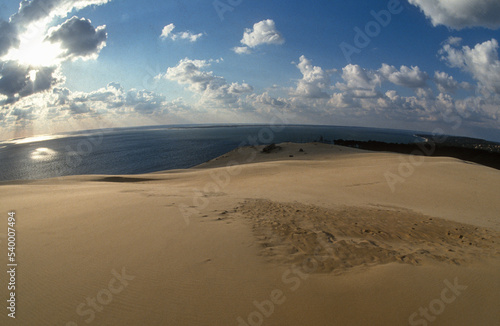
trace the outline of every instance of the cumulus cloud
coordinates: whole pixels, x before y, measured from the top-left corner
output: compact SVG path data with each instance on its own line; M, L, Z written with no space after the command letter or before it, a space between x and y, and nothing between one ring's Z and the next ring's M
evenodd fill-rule
M337 83L336 87L342 90L346 90L350 89L357 90L373 90L382 83L382 77L377 72L365 69L358 65L349 64L342 69L342 78L346 83Z
M434 96L434 94L431 88L418 88L416 89L415 90L415 94L418 96L416 97L425 98L433 98Z
M39 92L47 90L56 85L64 81L64 77L61 76L57 67L40 67L34 70L29 66L17 63L18 62L9 61L2 64L0 70L0 94L7 96L7 103L11 103L17 101L20 97L24 97Z
M453 93L459 89L472 90L473 86L465 81L460 83L454 79L454 77L447 74L448 73L436 71L433 79L439 91L443 93Z
M379 71L383 77L394 84L410 88L421 88L426 86L426 81L430 78L426 72L421 71L419 67L412 67L410 68L404 65L398 70L394 67L383 63Z
M251 52L251 51L248 47L244 46L242 47L235 47L232 49L235 53L240 54L250 54Z
M69 106L68 108L72 115L81 115L86 114L91 112L91 111L88 106L84 103L80 103L72 102Z
M426 83L430 78L428 73L417 67L409 67L403 66L399 69L385 63L377 70L367 69L357 65L350 64L342 68L340 76L342 82L335 83L335 88L322 86L314 89L316 94L320 91L321 96L305 96L312 92L303 92L303 96L296 96L289 99L283 99L284 107L293 112L300 112L301 115L321 117L321 121L335 117L337 122L344 121L351 123L361 118L368 119L373 122L377 121L383 125L383 120L398 121L409 127L417 121L420 125L427 123L450 123L450 116L457 116L464 119L463 123L471 125L477 124L490 125L498 124L500 96L493 96L489 98L471 97L464 99L455 99L447 94L459 89L472 89L472 85L457 81L450 75L440 72L435 72L433 80L440 95L434 96L434 90ZM320 80L328 85L326 77L333 78L334 74L329 75L320 67L313 67L308 59L301 58L302 65L297 65L303 72L304 76L317 76L303 79L311 81ZM409 88L415 91L415 96L403 96L394 90L382 91L382 87L385 82ZM456 125L449 125L450 129Z
M195 42L196 41L204 35L203 33L194 34L189 31L186 31L177 33L173 33L174 28L175 30L175 26L172 22L171 24L165 26L162 30L162 32L160 36L161 39L165 39L170 38L171 40L175 40L179 39L188 40L191 42Z
M303 54L299 60L297 67L303 75L302 79L298 81L296 89L290 95L297 96L313 98L321 98L328 97L328 95L325 91L330 85L330 77L328 72L317 66L313 66L311 61L307 59Z
M107 34L105 25L94 28L92 25L90 20L83 18L79 19L78 17L74 16L62 24L49 30L47 40L53 43L59 43L61 48L65 50L61 55L61 57L72 59L80 57L84 58L88 57L92 58L96 58L97 55L106 44Z
M458 45L462 42L462 38L458 37L454 37L452 36L448 38L444 43L452 45Z
M49 101L51 107L55 107L62 111L66 111L73 115L94 115L99 112L106 114L121 112L131 114L136 113L141 115L166 114L165 106L167 105L165 96L151 91L132 89L125 91L123 87L117 83L110 83L105 87L92 92L71 92L69 89L60 87L54 88Z
M161 109L163 104L165 101L165 96L157 94L153 92L149 91L132 89L133 90L128 91L126 96L126 100L125 104L132 106L135 111L142 114L151 114Z
M499 43L495 38L475 45L473 49L468 46L463 46L459 48L457 43L452 43L446 42L440 51L441 59L447 63L451 67L459 68L471 74L473 78L477 81L482 90L495 93L500 95L500 62L498 54Z
M188 85L188 89L196 93L201 94L204 99L211 99L220 100L224 102L235 102L240 94L252 92L253 88L249 85L245 83L240 84L236 83L228 84L226 80L221 76L217 76L211 71L205 71L204 69L209 67L212 61L202 60L193 60L186 58L179 61L177 66L168 68L166 73L157 76L157 78L162 78L175 81L182 85Z
M287 102L287 100L283 98L275 98L271 96L270 96L268 92L264 92L264 93L257 95L259 94L252 94L248 96L248 99L251 100L252 104L257 107L264 105L264 106L268 106L277 108L281 108L286 106Z
M113 109L122 107L127 105L126 96L124 89L119 83L110 83L105 87L88 93L82 92L71 92L65 88L54 89L54 94L58 94L56 102L57 105L66 105L72 102L91 103L93 107L96 103L100 103L99 107L104 105L106 109Z
M164 39L170 36L172 31L175 29L175 25L172 23L170 23L170 24L163 27L162 32L160 36L160 37Z
M164 78L175 81L183 85L188 85L190 90L194 92L203 92L208 88L210 84L225 84L223 77L214 76L213 71L203 71L202 69L210 66L210 63L206 60L193 60L186 58L179 61L177 66L168 68L165 74L157 76L159 78Z
M441 25L456 29L462 29L468 27L484 27L492 29L496 29L500 27L500 2L497 0L457 0L453 1L447 0L409 0L410 4L417 6L431 21L434 26Z
M387 81L395 85L406 87L414 90L420 96L427 94L432 94L426 88L429 75L418 67L410 67L402 66L399 70L393 66L383 63L381 67L377 70L366 69L358 65L349 64L342 69L342 78L344 82L339 82L334 86L339 90L347 92L352 96L362 98L367 98L380 96L377 89L381 87L383 82Z
M233 51L239 54L246 54L251 52L250 48L251 49L263 44L271 44L280 45L286 42L280 32L276 28L275 23L272 19L267 19L254 24L252 29L248 28L245 29L243 37L240 42L244 46L233 48Z

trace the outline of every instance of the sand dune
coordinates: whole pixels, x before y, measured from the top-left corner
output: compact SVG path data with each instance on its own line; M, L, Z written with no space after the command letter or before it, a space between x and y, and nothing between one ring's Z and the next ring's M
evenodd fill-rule
M0 206L5 224L9 210L15 210L17 218L17 310L15 321L4 312L0 316L0 325L403 325L498 325L500 293L500 204L497 199L500 188L500 171L448 158L416 158L392 153L376 153L322 144L285 144L279 150L264 155L260 147L239 149L192 169L124 176L76 176L46 180L0 183ZM0 231L0 245L6 253L6 234ZM0 296L5 304L9 293L3 285ZM1 266L7 266L7 254L1 254Z

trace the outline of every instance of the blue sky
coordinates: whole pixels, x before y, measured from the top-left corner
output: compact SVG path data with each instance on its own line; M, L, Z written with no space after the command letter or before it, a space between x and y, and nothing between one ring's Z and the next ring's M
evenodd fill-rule
M316 1L311 3L300 1L198 0L171 1L91 0L31 0L20 4L13 0L0 5L0 139L83 129L143 125L187 123L258 123L271 121L274 116L285 116L288 123L347 125L434 131L500 140L500 63L498 52L500 5L497 0L460 0Z

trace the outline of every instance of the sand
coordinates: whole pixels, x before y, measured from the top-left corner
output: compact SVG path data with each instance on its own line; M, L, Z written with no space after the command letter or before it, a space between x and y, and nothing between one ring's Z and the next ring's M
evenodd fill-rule
M283 143L279 151L263 154L260 147L239 149L192 169L168 171L142 175L114 176L88 175L0 184L0 212L3 216L0 237L2 275L0 297L5 306L0 317L0 325L383 325L498 325L500 321L500 203L497 199L500 188L500 171L450 158L418 158L398 154L370 152L324 144L299 144ZM7 217L10 210L16 211L16 319L7 317Z

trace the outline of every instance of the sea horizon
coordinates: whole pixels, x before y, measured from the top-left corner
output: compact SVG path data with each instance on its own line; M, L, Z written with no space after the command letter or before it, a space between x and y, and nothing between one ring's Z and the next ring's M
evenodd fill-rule
M109 127L85 129L74 131L69 131L49 133L43 133L6 139L0 139L0 145L8 143L29 142L33 142L65 137L80 136L92 133L99 131L104 132L129 129L132 130L151 130L157 128L162 129L189 128L242 127L268 127L271 125L264 123L208 123L204 124L200 123L193 123L191 124L172 124L150 125L137 126L117 127ZM432 135L431 131L408 129L404 129L380 127L363 126L328 124L313 124L292 123L288 124L283 124L284 127L329 127L369 129L396 132ZM475 139L498 143L500 144L500 138L496 139L488 137L474 136L452 133L442 133L440 135Z
M70 175L91 174L137 174L155 172L164 170L189 168L205 162L241 146L287 142L307 143L322 140L332 142L339 139L363 141L371 140L392 143L408 143L425 140L415 135L418 131L399 130L378 128L310 125L289 125L273 126L262 124L185 124L183 125L170 125L93 129L16 139L0 142L0 181L43 179Z

